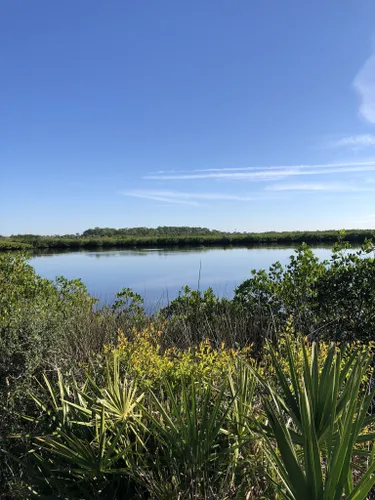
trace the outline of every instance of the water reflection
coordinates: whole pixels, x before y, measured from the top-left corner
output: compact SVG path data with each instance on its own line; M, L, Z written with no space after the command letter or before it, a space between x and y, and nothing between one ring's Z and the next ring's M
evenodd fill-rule
M200 247L131 249L95 250L82 249L78 251L44 251L32 256L30 261L38 273L49 279L62 275L70 279L81 278L93 295L99 297L102 302L111 303L114 299L115 293L124 287L129 287L144 297L149 308L161 303L165 304L176 296L184 284L196 289L199 285L202 290L212 287L217 295L232 297L234 288L249 277L252 269L268 269L270 265L277 261L286 264L290 256L295 251L296 247L276 245L260 247L241 247L237 248L223 247ZM330 255L330 247L319 246L313 250L320 259L327 259Z
M45 257L66 254L84 254L90 257L104 258L112 257L145 256L151 253L155 253L161 256L167 256L175 254L188 253L204 253L218 250L222 251L245 250L281 250L290 249L291 253L299 247L299 245L290 245L277 243L273 244L267 244L261 245L225 246L196 246L198 247L177 246L157 248L132 248L120 249L117 247L108 247L104 248L100 247L95 249L82 248L72 249L36 249L31 254L33 258L41 256ZM311 248L316 248L331 249L332 245L324 245L310 245Z

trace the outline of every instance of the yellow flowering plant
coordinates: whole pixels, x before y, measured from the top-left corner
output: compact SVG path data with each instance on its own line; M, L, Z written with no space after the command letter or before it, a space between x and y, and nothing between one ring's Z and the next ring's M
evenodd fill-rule
M150 322L144 329L140 330L133 329L127 336L122 330L118 330L117 344L113 346L106 346L105 353L117 352L126 372L137 380L141 386L150 387L167 378L172 385L180 383L181 379L190 380L197 378L204 381L212 380L218 377L222 377L230 372L236 359L240 358L249 358L251 351L251 347L240 349L229 348L223 342L218 348L214 348L208 338L195 346L184 349L179 349L174 346L166 349L162 349L162 338L164 334L164 325Z

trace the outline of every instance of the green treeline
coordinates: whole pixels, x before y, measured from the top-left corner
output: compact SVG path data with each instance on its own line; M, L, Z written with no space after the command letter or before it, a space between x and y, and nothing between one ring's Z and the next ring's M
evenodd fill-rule
M316 231L265 232L261 233L243 232L222 232L199 227L173 227L164 226L156 228L144 228L146 227L116 229L112 228L95 228L86 230L82 233L62 235L46 236L30 234L14 235L7 237L0 237L0 250L35 248L77 249L81 248L138 247L167 246L231 246L273 244L298 244L302 243L313 244L328 244L335 243L342 232L336 230ZM345 230L345 240L353 244L362 244L366 239L374 238L375 230L353 230Z

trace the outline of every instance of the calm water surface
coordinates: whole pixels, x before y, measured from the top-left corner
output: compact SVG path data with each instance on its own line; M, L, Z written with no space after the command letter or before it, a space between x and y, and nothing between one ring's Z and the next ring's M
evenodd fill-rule
M201 291L211 286L219 296L232 296L234 288L249 277L252 269L268 269L271 264L279 260L284 265L296 249L275 247L269 248L260 248L194 248L186 250L151 249L133 250L89 251L44 254L32 257L30 261L37 273L50 280L62 275L69 279L81 278L91 294L95 295L104 303L111 303L117 291L124 287L129 287L143 296L147 307L156 307L164 304L175 297L184 284L196 289L199 285ZM317 248L313 250L320 259L328 258L331 252L329 248Z

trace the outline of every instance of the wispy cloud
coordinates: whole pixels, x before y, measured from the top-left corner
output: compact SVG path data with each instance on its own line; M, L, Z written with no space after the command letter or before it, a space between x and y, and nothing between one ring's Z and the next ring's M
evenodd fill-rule
M341 183L343 184L335 183L297 183L293 184L282 184L272 185L265 187L266 191L314 191L337 192L366 192L375 191L375 188L371 188Z
M187 180L210 179L267 181L274 180L281 180L285 178L297 176L307 176L365 172L375 171L375 161L358 162L332 163L312 165L282 166L276 166L264 167L258 170L247 171L248 168L258 168L256 167L249 167L245 170L240 168L227 171L221 169L214 172L210 171L202 171L194 173L165 174L157 175L148 175L143 177L144 179L155 180Z
M371 123L375 124L375 54L372 54L366 61L354 79L353 85L360 98L360 113L365 119Z
M273 170L298 169L327 168L359 166L368 166L375 165L375 159L371 160L350 162L339 162L319 164L308 164L286 165L251 166L247 167L234 167L212 168L182 170L163 170L151 173L147 177L158 175L174 174L179 175L185 173L195 173L218 172L235 172L265 170Z
M375 147L375 135L367 134L357 135L347 136L331 142L330 145L332 147L348 147L355 150L362 149L368 147Z
M222 193L200 193L186 192L172 191L150 190L132 190L130 191L122 191L120 194L127 196L147 199L171 203L192 205L196 206L199 205L199 201L253 201L254 197L243 195L238 195Z
M163 202L179 204L186 205L194 206L198 206L200 204L195 201L190 201L185 199L181 199L174 197L170 197L161 195L156 192L139 191L130 192L132 191L126 192L127 191L119 193L125 196L129 196L146 199Z

